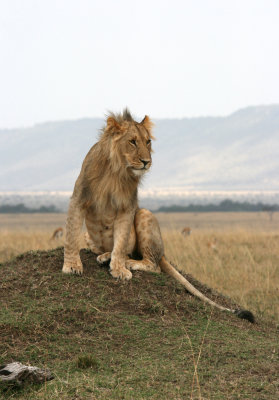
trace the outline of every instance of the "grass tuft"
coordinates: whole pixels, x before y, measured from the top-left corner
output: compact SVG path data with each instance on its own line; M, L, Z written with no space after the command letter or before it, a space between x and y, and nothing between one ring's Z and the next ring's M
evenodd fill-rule
M78 369L92 369L96 371L99 369L100 365L99 361L93 356L89 354L90 355L83 355L79 356L75 363Z

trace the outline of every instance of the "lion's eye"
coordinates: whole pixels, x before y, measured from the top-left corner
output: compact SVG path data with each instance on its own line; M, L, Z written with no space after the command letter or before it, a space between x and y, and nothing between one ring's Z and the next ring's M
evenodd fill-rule
M149 141L148 139L146 143L148 146L151 142L150 138Z
M130 143L135 146L136 146L136 140L131 140Z

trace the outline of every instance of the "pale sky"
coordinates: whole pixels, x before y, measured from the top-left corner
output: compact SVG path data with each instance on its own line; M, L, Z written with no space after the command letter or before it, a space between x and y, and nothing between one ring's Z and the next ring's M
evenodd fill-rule
M141 117L147 114L154 118L187 117L206 115L227 115L240 108L252 105L279 103L279 0L69 0L0 0L0 128L29 126L40 122L88 117L102 117L108 110L119 111L128 105L134 115Z

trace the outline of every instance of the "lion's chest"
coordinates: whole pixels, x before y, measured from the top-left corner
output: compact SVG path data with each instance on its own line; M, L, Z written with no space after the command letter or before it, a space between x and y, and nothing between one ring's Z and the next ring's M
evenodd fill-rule
M104 215L100 215L92 211L86 213L85 219L85 223L89 234L91 239L94 243L95 247L99 249L100 252L110 252L113 250L114 242L114 224L117 214L113 212L113 211ZM124 244L126 253L131 255L134 250L136 245L136 234L134 224L132 224L130 233L128 241Z
M93 212L88 212L85 219L86 226L91 238L96 246L102 251L112 251L113 247L113 231L114 223L116 215L112 214L104 216L100 216Z

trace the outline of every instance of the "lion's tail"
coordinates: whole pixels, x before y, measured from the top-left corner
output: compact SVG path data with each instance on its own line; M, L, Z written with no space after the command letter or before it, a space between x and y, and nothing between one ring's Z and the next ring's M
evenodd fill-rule
M162 271L176 279L179 282L186 288L188 292L197 297L203 301L210 304L210 305L219 309L222 311L226 311L235 314L239 317L247 320L253 323L254 322L254 318L253 314L249 311L245 310L236 310L224 307L216 303L204 295L197 289L183 276L168 262L164 256L160 260L159 264Z

